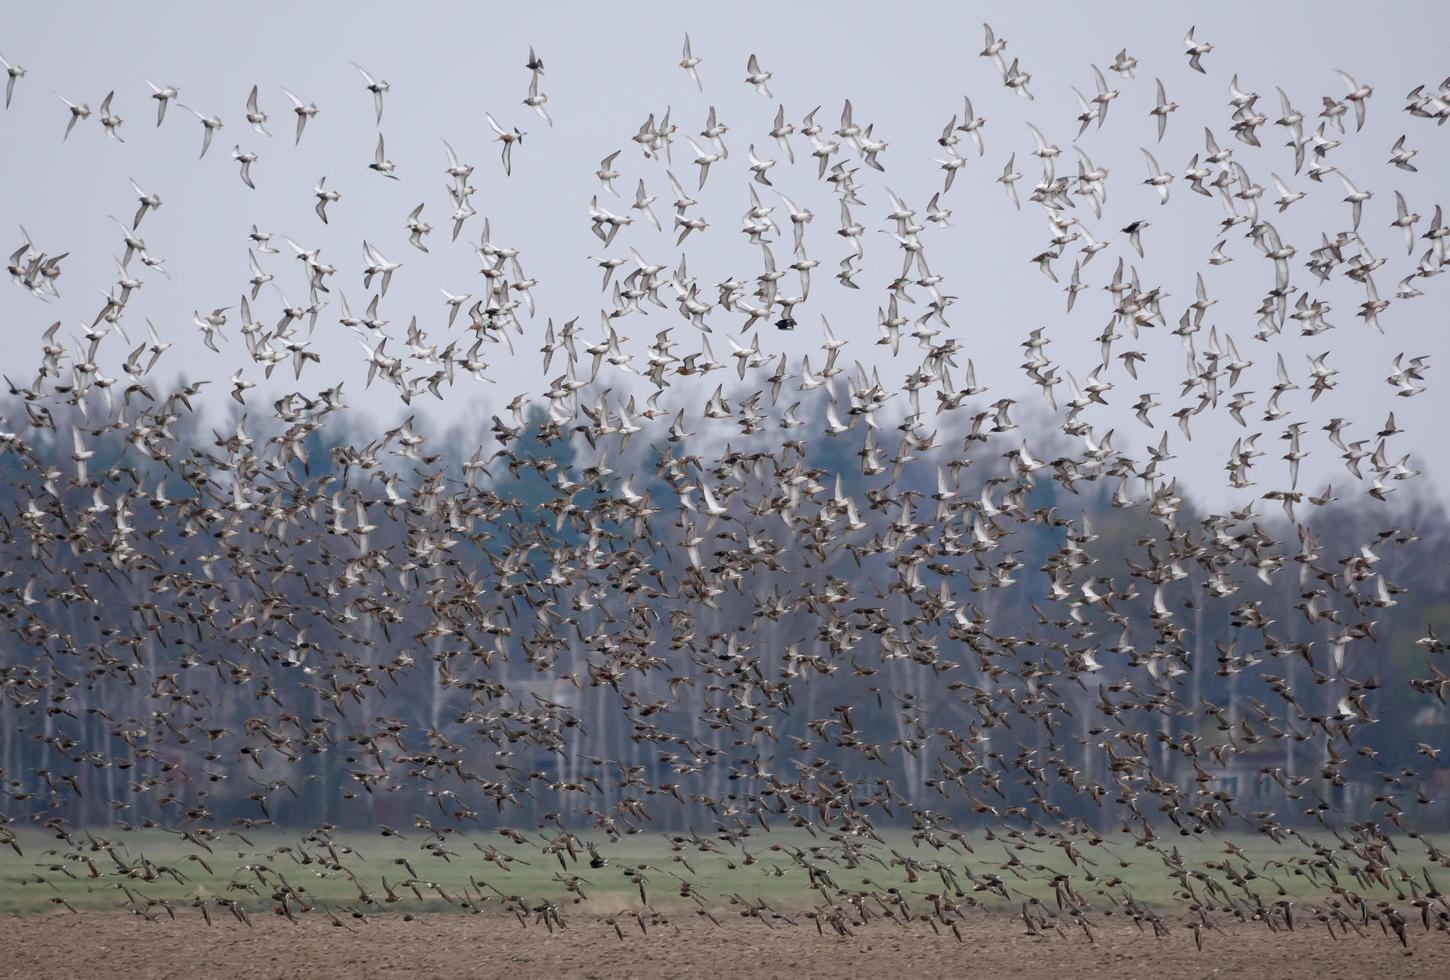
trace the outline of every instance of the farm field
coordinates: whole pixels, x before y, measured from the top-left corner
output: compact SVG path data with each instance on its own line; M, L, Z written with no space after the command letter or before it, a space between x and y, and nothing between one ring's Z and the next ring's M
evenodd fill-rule
M758 923L727 919L719 929L693 917L619 939L594 924L581 922L552 934L500 916L423 915L412 921L387 916L354 929L332 927L326 920L308 917L297 926L275 917L258 918L251 929L231 919L208 930L197 921L165 919L152 923L117 913L86 912L78 915L52 914L8 922L0 942L0 979L50 980L94 973L118 980L173 978L264 980L355 978L653 978L720 975L755 978L823 978L895 976L917 978L1012 977L1016 980L1053 980L1065 976L1130 978L1235 976L1351 980L1364 977L1441 978L1450 974L1450 939L1414 930L1408 950L1376 929L1362 938L1331 940L1322 928L1275 934L1256 924L1231 925L1208 937L1200 953L1188 929L1176 928L1159 940L1124 923L1099 928L1091 944L1082 935L1025 937L1021 922L986 913L965 924L960 942L949 933L935 934L924 924L880 925L848 937L820 936L808 925L768 929Z
M1147 907L1165 910L1181 903L1181 886L1169 874L1163 855L1177 854L1186 870L1223 881L1237 898L1316 903L1332 895L1329 879L1321 874L1311 880L1299 866L1309 852L1302 844L1241 837L1159 839L1152 850L1123 835L1107 836L1100 847L1083 847L1078 866L1048 840L968 834L949 851L914 842L906 831L885 831L880 842L864 840L854 862L830 839L797 831L746 839L739 847L703 838L710 847L656 833L627 836L617 843L583 833L575 854L543 855L538 833L521 845L496 832L449 836L443 854L423 832L335 833L332 844L341 868L314 838L280 831L225 835L206 850L169 832L153 830L71 833L71 843L35 829L19 831L15 848L0 849L0 914L28 914L50 910L115 911L150 902L154 914L197 915L189 905L198 898L228 898L255 912L270 909L269 887L283 880L311 901L335 908L394 913L457 910L466 893L484 895L483 912L514 895L530 905L558 902L565 917L633 909L730 911L732 896L767 902L780 912L797 912L823 902L790 852L803 852L831 875L829 887L850 891L901 888L909 904L943 888L937 862L949 867L964 891L989 912L1016 912L1021 902L1036 900L1055 908L1054 876L1065 876L1075 893L1097 911L1112 909L1126 894ZM1345 852L1339 878L1370 900L1395 900L1408 892L1355 884L1344 871L1357 860ZM1422 844L1402 838L1399 850L1408 867L1419 870ZM1009 895L971 884L992 874L1002 877ZM606 864L592 869L587 845L593 844ZM1226 866L1245 884L1232 886Z

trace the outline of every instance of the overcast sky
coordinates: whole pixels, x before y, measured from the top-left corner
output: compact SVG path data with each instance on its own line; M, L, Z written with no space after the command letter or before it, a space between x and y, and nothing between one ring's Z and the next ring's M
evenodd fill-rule
M581 316L593 341L603 296L587 214L600 158L620 148L621 194L600 202L623 214L641 177L669 221L666 164L645 159L630 138L649 114L670 110L682 134L699 134L708 105L717 107L731 153L696 196L711 228L686 240L690 271L706 284L758 275L761 255L737 229L748 202L747 147L780 158L768 131L778 104L796 124L814 106L830 131L849 96L858 122L888 142L884 175L862 169L867 258L854 293L831 278L849 246L835 234L839 205L798 137L795 168L782 159L770 174L780 189L816 213L806 247L821 263L794 335L763 327L766 351L816 352L824 313L856 357L897 379L919 359L909 339L893 368L877 340L876 312L902 260L886 229L886 186L921 211L942 182L936 138L968 94L985 122L986 156L961 143L969 162L945 197L956 226L922 232L931 266L954 297L950 324L992 395L1042 402L1019 368L1026 333L1045 327L1049 355L1083 380L1112 307L1102 289L1120 255L1136 263L1144 287L1162 286L1171 328L1202 270L1215 305L1204 323L1237 340L1257 402L1250 421L1272 461L1287 422L1351 418L1353 438L1371 438L1392 408L1408 433L1395 443L1440 476L1450 464L1439 427L1447 416L1445 278L1421 281L1426 297L1390 305L1381 338L1354 315L1364 290L1340 276L1324 287L1302 266L1321 235L1350 227L1340 182L1294 177L1275 85L1313 120L1325 95L1345 96L1336 67L1375 87L1363 133L1350 132L1328 160L1373 194L1360 230L1384 266L1375 279L1387 299L1425 249L1410 258L1392 221L1396 189L1429 224L1450 158L1450 131L1404 113L1405 93L1450 75L1450 16L1441 5L1214 3L1187 15L1165 4L1112 4L1106 17L1083 5L1004 5L986 15L1032 77L1033 102L1010 93L984 57L981 5L781 4L283 4L256 1L237 5L20 5L6 12L0 54L29 70L0 120L1 246L13 252L23 224L43 252L67 251L59 301L45 303L17 287L0 290L12 377L34 372L40 333L57 318L77 333L94 316L123 247L109 214L129 223L137 205L128 177L165 200L139 231L172 278L149 273L124 322L144 334L144 315L175 345L158 369L163 377L212 378L219 395L238 366L260 382L231 320L220 356L203 348L191 311L236 305L247 283L247 229L258 223L284 252L264 259L288 299L306 304L305 274L282 239L288 235L339 269L313 345L324 361L279 387L313 392L344 379L351 413L383 424L405 410L390 386L363 387L365 366L354 336L336 323L339 291L360 311L363 238L403 265L382 305L398 350L411 315L441 344L451 339L440 291L482 293L473 243L488 216L495 242L518 248L540 304L512 361L497 350L493 386L463 378L446 402L414 407L453 420L545 388L537 352L546 321ZM1293 321L1268 345L1251 340L1273 269L1238 227L1227 232L1230 265L1207 266L1223 209L1177 180L1166 208L1145 185L1140 145L1176 174L1202 149L1205 124L1265 188L1264 211L1276 195L1271 172L1310 195L1273 223L1297 249L1293 284L1333 304L1334 331L1301 339ZM1077 144L1111 174L1103 219L1077 208L1084 225L1111 246L1083 271L1090 288L1066 316L1064 294L1028 261L1047 246L1048 223L1036 204L1015 211L995 179L1014 152L1024 198L1040 173L1026 121L1064 149L1057 172L1075 174L1076 88L1093 93L1092 63L1105 68L1123 46L1140 61L1135 80L1107 74L1120 96ZM1163 329L1134 343L1151 358L1137 383L1114 364L1112 406L1085 416L1124 448L1158 440L1127 409L1144 390L1159 393L1158 425L1171 424L1185 367L1181 342ZM1191 446L1172 433L1178 471L1211 503L1229 502L1222 467L1238 428L1221 409L1195 417ZM1307 355L1327 351L1341 386L1311 407L1305 391L1284 400L1294 418L1260 422L1278 351L1307 390ZM477 216L450 247L443 137L475 166ZM1228 90L1234 72L1268 117L1258 151L1231 138ZM368 171L377 134L371 100L351 60L391 83L381 127L400 182ZM174 105L159 130L146 81L181 87L181 101L226 123L200 162L201 125ZM697 336L672 308L619 324L638 360L655 332L673 326L688 353ZM111 89L125 145L106 139L95 114L62 142L68 111L53 92L97 108ZM674 237L638 222L612 248L675 267ZM1399 353L1431 356L1428 392L1400 399L1384 381ZM1315 432L1300 489L1351 483L1328 443ZM543 58L552 129L524 105L529 45ZM505 179L483 112L528 132ZM1149 111L1155 75L1180 105L1159 146ZM408 247L404 218L420 202L435 229L428 256ZM1191 21L1214 47L1202 76L1188 68L1181 41ZM321 108L298 147L283 85ZM275 137L255 135L241 115L251 85L256 83ZM321 176L342 193L325 227L313 212L312 187ZM1399 134L1420 151L1416 175L1386 165ZM751 52L773 76L769 101L742 82ZM688 29L706 89L701 95L677 65ZM671 170L693 191L697 176L688 144L677 138ZM715 315L714 353L724 361L739 322ZM1118 228L1144 218L1146 260L1133 256ZM259 156L249 191L229 154L236 143ZM270 289L256 305L260 319L274 323L282 300ZM1251 494L1285 484L1278 461ZM789 225L785 240L773 247L781 266L789 261ZM1066 283L1077 245L1055 267Z

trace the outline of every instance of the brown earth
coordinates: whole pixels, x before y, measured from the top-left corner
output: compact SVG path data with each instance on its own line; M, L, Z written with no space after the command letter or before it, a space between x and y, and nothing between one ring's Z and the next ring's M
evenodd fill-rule
M1135 978L1237 976L1328 979L1450 978L1450 934L1423 932L1416 921L1407 951L1373 925L1364 938L1331 939L1322 927L1275 934L1261 926L1236 924L1207 935L1202 953L1195 949L1191 932L1181 926L1161 940L1120 923L1099 925L1091 945L1080 932L1049 938L1025 937L1020 921L988 917L963 923L961 943L948 932L938 937L925 925L876 924L850 938L820 937L812 924L769 929L759 923L728 919L720 929L693 918L674 926L656 926L643 936L631 919L623 942L598 917L575 917L567 930L553 935L502 916L424 915L409 923L398 917L372 919L350 931L311 915L295 926L281 919L256 917L251 929L229 918L208 928L194 915L151 923L116 913L59 914L0 918L0 978L177 978L405 978L664 977L897 978Z

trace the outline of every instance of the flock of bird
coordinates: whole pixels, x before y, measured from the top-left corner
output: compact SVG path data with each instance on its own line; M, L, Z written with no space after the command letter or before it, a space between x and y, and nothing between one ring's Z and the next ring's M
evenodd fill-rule
M1450 225L1413 190L1377 193L1381 179L1339 170L1338 154L1390 100L1346 71L1312 107L1220 78L1214 45L1189 29L1180 50L1116 54L1051 124L1027 55L988 27L972 84L1001 84L1034 122L986 121L969 99L921 144L942 170L941 188L913 203L884 183L909 142L852 109L793 114L772 102L773 71L751 53L742 80L768 105L756 123L728 125L712 106L697 134L667 110L648 117L599 163L586 215L600 246L580 277L605 294L598 316L535 317L553 299L478 206L475 182L501 188L535 151L523 130L485 113L500 159L480 169L442 142L449 244L477 253L479 281L424 311L390 309L389 286L412 272L402 257L440 247L423 204L361 244L363 263L340 271L307 236L350 204L323 176L291 239L252 225L234 304L198 308L192 325L225 368L190 362L174 387L160 379L177 334L136 311L146 283L170 274L150 243L167 232L166 188L133 182L135 215L115 222L116 280L76 329L44 314L63 300L68 249L25 235L6 265L12 285L36 298L39 369L29 378L11 361L0 451L7 481L0 521L3 703L12 748L0 753L1 839L21 853L30 824L59 838L33 878L90 876L145 919L178 911L147 884L186 875L127 849L124 829L163 828L194 847L193 861L266 828L320 756L346 756L338 797L365 814L389 793L417 800L418 861L472 860L508 872L505 844L558 861L569 894L622 875L640 902L598 921L618 932L663 921L645 888L651 874L714 920L722 902L766 926L806 923L834 936L883 918L955 932L982 903L1016 908L1029 934L1091 929L1114 912L1157 934L1239 918L1277 930L1318 922L1334 936L1377 926L1406 943L1408 924L1450 934L1450 905L1431 872L1450 858L1412 825L1427 797L1422 772L1388 772L1371 820L1343 820L1336 796L1382 703L1445 704L1444 641L1428 632L1412 690L1382 691L1362 650L1404 589L1380 568L1415 532L1388 526L1347 555L1326 552L1307 514L1338 499L1371 511L1418 473L1403 429L1336 416L1318 435L1301 416L1338 386L1332 350L1293 366L1276 347L1283 331L1313 338L1339 326L1329 291L1351 282L1365 327L1385 333L1445 268ZM987 156L1010 205L1047 221L1042 251L1022 258L1027 280L1066 293L1064 320L1022 333L1023 369L1042 401L995 397L972 365L973 346L1006 341L949 322L958 299L927 246L972 231L952 218L955 179ZM562 928L568 899L513 894L495 875L452 895L412 867L391 883L340 842L336 813L289 847L245 865L225 894L194 896L201 917L318 911L340 925L385 912L401 891ZM187 86L147 84L88 102L56 94L55 139L98 124L111 141L142 140L156 127L195 126L205 158L220 131L241 131L230 193L253 193L274 144L311 138L330 107L264 84L215 115L183 102ZM489 362L516 343L542 354L542 392L515 396L473 445L439 446L411 415L379 436L314 448L348 419L343 385L307 390L323 359L316 331L357 338L372 398L445 399L463 379L509 384ZM1109 185L1148 213L1209 197L1223 213L1187 301L1137 267L1156 245L1148 219L1102 228ZM1255 497L1232 512L1196 516L1168 472L1200 416L1243 428L1225 465L1230 486ZM691 194L737 179L750 267L712 283L690 273L683 248L714 227ZM1195 608L1222 600L1241 632L1208 669L1268 682L1274 703L1193 700ZM1298 810L1244 812L1221 777L1238 756L1292 743L1313 763L1261 771ZM822 290L871 290L866 253L878 243L901 259L879 294L870 338L807 315ZM1227 104L1186 167L1165 166L1155 146L1185 113L1168 92L1227 83ZM1066 501L1101 486L1111 507L1138 515L1137 561L1110 568L1096 557L1094 522ZM611 845L660 825L687 802L710 817L668 834L675 868L610 862ZM1163 865L1179 910L1150 907L1116 877L1115 833ZM1257 867L1233 844L1207 868L1187 865L1174 839L1233 831L1284 844L1284 860ZM1212 294L1214 270L1232 260L1262 270L1263 298L1240 331ZM1116 140L1142 142L1143 176L1109 174L1077 141L1112 115ZM1152 435L1140 459L1094 422L1117 389L1148 387L1130 410ZM378 130L371 172L411 180L387 155L390 82L353 65ZM1090 307L1101 355L1080 377L1047 350ZM552 128L545 61L530 49L515 117ZM742 884L727 896L704 894L686 860L692 852L729 854ZM287 877L299 863L357 886L353 903L332 908ZM1402 109L1419 124L1450 118L1450 80L1410 91ZM1432 192L1408 133L1384 149L1386 176ZM1346 464L1339 497L1300 484L1301 461L1329 450ZM236 419L197 441L205 387L227 376ZM800 878L804 912L748 896L761 871ZM1425 391L1429 356L1399 352L1387 383L1405 399ZM1238 593L1296 578L1293 627ZM700 94L728 82L685 39L678 66ZM1033 628L1007 632L993 617L1034 581ZM810 692L838 673L860 679L860 703L818 704ZM1274 225L1291 208L1323 223L1318 241L1295 244ZM1044 526L1056 546L1033 568L1013 542ZM219 828L213 806L232 785L255 809ZM6 108L38 91L6 52ZM608 728L632 754L592 758L577 747ZM1048 412L1057 430L1029 443L1012 412ZM410 682L435 694L431 716L388 695ZM771 347L780 330L820 337L799 359ZM1153 330L1182 343L1174 362L1138 349ZM837 199L820 222L787 177ZM1131 119L1119 96L1152 83L1153 109ZM889 826L909 827L916 854L882 848ZM1313 883L1325 896L1294 901L1275 874ZM1098 825L1063 813L1062 791L1102 814ZM250 390L267 379L298 385L265 405ZM503 489L526 476L546 491L524 504ZM885 745L861 721L875 711L898 733ZM900 786L880 774L898 756L917 781ZM1262 462L1261 434L1283 444L1282 466ZM341 282L360 277L367 302L350 307ZM783 827L814 843L755 844ZM814 454L831 443L850 447L830 470ZM83 787L108 794L82 825ZM968 853L982 831L1007 857ZM1051 887L1056 904L1025 898L1028 882ZM841 869L864 869L870 884L844 888ZM1059 488L1054 508L1032 503L1041 484ZM949 800L974 814L967 824L942 814ZM885 364L904 365L901 386L881 381ZM157 120L124 125L150 98ZM526 803L538 826L512 829ZM1246 388L1272 365L1268 391Z

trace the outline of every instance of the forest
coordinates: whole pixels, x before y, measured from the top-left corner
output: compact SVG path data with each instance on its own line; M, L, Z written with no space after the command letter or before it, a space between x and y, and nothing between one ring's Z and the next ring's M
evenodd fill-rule
M1051 468L1057 434L995 432L989 408L966 427L943 420L930 446L896 438L887 417L807 443L790 439L790 412L757 408L730 445L709 445L651 419L620 439L609 392L580 392L586 423L563 429L542 406L491 428L460 422L433 435L415 418L371 440L343 426L325 399L284 398L271 434L239 412L214 427L200 423L180 385L159 433L95 432L84 486L57 481L74 466L64 438L7 443L4 588L6 625L0 764L11 822L61 819L77 826L398 826L429 814L486 828L548 823L618 832L863 819L886 826L936 821L964 829L1035 808L1098 828L1128 826L1151 806L1183 828L1303 825L1330 807L1415 828L1447 823L1450 770L1438 759L1450 719L1438 632L1450 628L1446 514L1439 503L1403 493L1381 502L1362 493L1300 506L1297 524L1271 517L1203 518L1185 487L1147 493L1131 467L1075 465L1062 454L1050 479L1018 464L1018 443ZM47 420L57 434L85 420ZM1329 732L1358 748L1347 757Z

